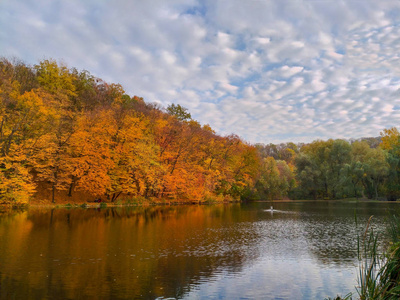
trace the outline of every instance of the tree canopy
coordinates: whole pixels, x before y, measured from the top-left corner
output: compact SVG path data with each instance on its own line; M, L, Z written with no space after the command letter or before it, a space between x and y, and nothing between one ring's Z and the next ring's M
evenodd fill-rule
M252 188L259 168L259 161L256 149L236 136L218 136L208 124L203 126L193 119L187 109L178 104L172 104L164 110L158 105L146 102L140 97L127 95L120 84L109 84L85 71L78 71L52 60L45 60L32 67L2 59L0 65L0 203L26 203L30 199L47 193L47 200L55 202L70 197L79 192L84 194L88 202L98 197L115 202L119 197L152 199L156 201L180 201L199 202L209 199L219 201L240 199L248 189Z
M31 199L40 199L56 202L67 199L80 192L89 201L99 197L113 202L120 198L183 202L284 199L334 199L347 197L397 200L400 196L400 134L396 127L384 129L379 138L365 138L358 140L318 140L308 144L283 143L276 145L271 143L251 145L234 134L226 136L219 135L208 125L202 125L193 119L188 109L178 104L171 104L165 109L157 104L145 102L140 96L129 96L121 85L107 82L93 76L87 71L79 71L52 60L44 60L33 66L3 58L0 63L0 203L26 203Z

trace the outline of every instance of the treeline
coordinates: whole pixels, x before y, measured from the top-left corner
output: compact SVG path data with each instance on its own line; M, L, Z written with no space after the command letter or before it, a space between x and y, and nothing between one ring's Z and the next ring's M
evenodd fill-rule
M358 140L332 140L324 141L318 140L308 144L299 144L289 143L277 145L272 144L266 145L260 144L256 145L263 162L259 178L256 182L255 198L278 199L286 198L295 199L326 199L355 198L381 199L394 200L400 198L400 164L400 134L396 128L384 129L379 138L366 138Z
M52 60L44 60L33 66L3 58L0 63L0 203L27 203L30 198L51 201L74 199L73 195L83 195L81 201L92 201L97 198L112 202L122 198L139 200L193 202L213 201L293 199L335 199L347 197L395 200L400 197L400 150L399 133L396 128L384 130L380 138L371 138L359 140L339 140L315 141L309 144L265 144L250 145L235 135L223 136L217 135L209 125L202 125L192 119L190 113L183 107L173 104L165 108L153 103L147 103L140 97L127 95L121 85L107 83L87 72L69 68Z
M207 125L202 126L192 118L187 110L179 105L172 105L165 109L156 104L146 103L139 96L130 97L119 84L109 84L87 72L69 68L52 60L43 60L37 65L32 66L2 58L0 65L0 203L25 203L43 189L51 191L49 201L57 202L61 190L67 198L77 192L84 192L90 197L81 201L91 201L98 197L111 202L123 197L187 201L224 200L237 200L253 187L259 171L259 159L255 148L234 135L222 137L218 135Z

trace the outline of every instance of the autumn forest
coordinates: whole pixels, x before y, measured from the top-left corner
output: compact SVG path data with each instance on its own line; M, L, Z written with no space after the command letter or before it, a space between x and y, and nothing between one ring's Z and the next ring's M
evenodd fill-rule
M208 125L203 125L192 119L190 112L178 104L172 104L166 108L154 103L146 103L141 97L128 95L120 84L111 84L93 76L88 72L70 68L53 60L44 60L33 66L3 58L0 63L0 203L23 204L31 201L58 202L90 202L96 199L117 203L125 201L161 203L180 202L184 203L217 202L246 200L362 198L395 200L400 197L400 134L396 128L384 129L379 138L368 138L356 140L318 140L308 144L249 144L236 135L220 136Z

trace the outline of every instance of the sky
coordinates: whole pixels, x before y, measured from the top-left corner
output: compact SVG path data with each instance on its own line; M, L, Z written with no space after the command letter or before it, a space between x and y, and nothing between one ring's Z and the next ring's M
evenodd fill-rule
M225 135L234 133L251 143L310 142L317 139L355 138L378 136L383 129L399 125L400 117L400 1L374 0L353 1L329 0L226 0L197 1L193 0L63 0L0 0L0 56L20 59L33 66L43 59L54 59L78 70L87 70L93 75L111 83L120 83L128 94L143 97L146 102L156 102L166 107L172 103L179 104L187 108L194 119L203 124L209 124L218 134Z

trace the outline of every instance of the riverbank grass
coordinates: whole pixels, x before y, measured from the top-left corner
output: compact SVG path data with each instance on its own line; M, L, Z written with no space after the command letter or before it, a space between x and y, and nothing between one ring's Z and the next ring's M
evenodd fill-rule
M359 297L354 299L367 300L396 300L400 299L400 219L396 214L389 217L386 233L390 243L386 247L385 254L381 255L381 246L378 242L379 235L373 231L371 226L372 216L370 218L362 235L357 236L358 248L357 246L359 265L358 284L355 288ZM350 300L354 298L352 294L348 294L343 299L340 295L334 298L327 298L324 300Z

